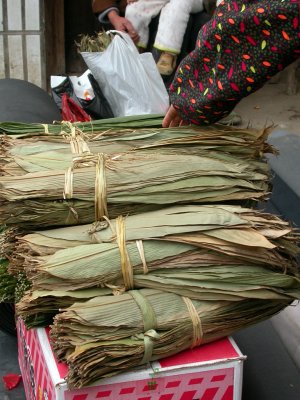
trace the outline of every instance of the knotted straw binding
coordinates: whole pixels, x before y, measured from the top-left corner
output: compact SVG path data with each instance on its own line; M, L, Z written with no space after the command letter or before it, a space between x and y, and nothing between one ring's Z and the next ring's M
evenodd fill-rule
M125 290L133 289L134 287L133 270L127 250L126 245L126 234L125 219L120 215L116 220L116 240L120 250L121 266L122 273L125 286ZM140 257L142 262L144 274L148 274L148 268L146 262L143 244L142 240L136 240L137 249L138 249Z
M105 155L102 153L98 155L96 164L96 168L95 191L95 220L98 221L104 217L104 216L108 217L107 200L107 186L105 170L105 164L106 160Z
M44 128L44 132L45 134L49 134L49 128L48 124L41 124Z
M193 341L191 347L192 348L196 347L200 345L202 341L203 335L202 325L201 320L194 305L190 299L186 297L182 297L182 298L186 305L189 312L193 327Z
M91 152L85 140L83 140L87 138L87 135L84 135L83 131L78 128L78 127L73 125L72 123L67 121L63 121L62 124L62 128L61 135L65 138L70 141L71 148L71 152L74 154L80 154L78 155L87 154L91 154Z
M65 174L65 182L63 196L64 200L72 199L73 197L73 166L69 167ZM72 224L72 220L74 221L75 218L75 223L78 223L79 221L78 213L77 212L71 203L67 201L68 202L66 202L69 208L69 214L66 220L67 224Z
M95 220L98 221L104 217L104 216L108 216L107 203L107 188L105 170L105 166L106 158L104 154L101 153L97 155L92 155L88 154L81 157L74 158L71 167L69 167L65 174L65 182L63 196L64 200L73 199L73 186L74 170L77 168L90 166L91 164L95 166L96 170L95 187ZM76 211L72 206L70 209L74 215L77 215L77 219L79 218Z
M159 339L159 334L155 330L157 327L157 323L156 316L152 307L148 299L142 295L140 291L135 290L127 292L132 296L139 308L141 312L144 326L144 334L138 336L138 338L142 338L144 341L144 354L143 358L139 364L144 364L152 360L153 349L155 340Z

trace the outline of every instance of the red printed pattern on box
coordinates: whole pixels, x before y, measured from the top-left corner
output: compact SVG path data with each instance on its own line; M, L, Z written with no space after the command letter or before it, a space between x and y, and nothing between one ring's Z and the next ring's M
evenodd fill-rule
M47 364L40 345L36 329L26 330L24 324L19 321L17 326L18 330L19 361L27 400L55 400L55 396L53 384L51 381L50 375L47 371Z
M139 381L105 385L98 387L91 387L74 391L69 391L65 393L65 400L130 400L134 399L139 400L233 400L233 395L234 367L222 369L162 377L153 377L152 379Z
M74 390L65 391L65 388L61 387L60 394L66 400L165 400L234 400L234 384L235 368L232 364L227 366L216 363L194 372L187 369L181 373L162 371L154 370L148 379L137 380L133 382L122 382L110 383ZM23 323L18 321L19 347L19 360L25 387L27 400L56 400L55 384L52 380L40 342L41 337L35 329L27 331ZM170 358L163 361L168 365L172 365L180 360ZM188 352L183 357L188 357L188 361L194 360ZM224 353L224 348L219 354ZM219 345L225 346L220 342Z

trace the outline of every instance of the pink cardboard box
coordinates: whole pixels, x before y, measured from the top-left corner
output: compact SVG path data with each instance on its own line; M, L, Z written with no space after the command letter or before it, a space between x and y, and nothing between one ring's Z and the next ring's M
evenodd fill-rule
M27 400L241 400L242 384L243 361L246 357L242 354L232 338L228 337L192 350L185 351L178 354L146 365L111 378L102 379L98 384L80 389L69 391L64 377L67 373L67 365L57 362L51 348L49 340L48 330L42 328L27 330L20 319L17 324L18 336L18 346L19 362L23 379Z

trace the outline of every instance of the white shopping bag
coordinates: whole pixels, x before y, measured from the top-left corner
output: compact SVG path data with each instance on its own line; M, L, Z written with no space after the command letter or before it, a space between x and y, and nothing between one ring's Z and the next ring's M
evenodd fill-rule
M140 54L128 34L117 31L109 31L115 35L111 43L104 52L85 52L81 53L88 67L97 81L113 111L114 117L121 116L151 114L165 114L169 106L169 97L165 86L156 66L155 61L151 53Z
M91 70L86 70L85 73L78 77L76 76L71 76L69 77L72 83L75 95L79 98L85 100L90 100L94 99L95 95L91 82L89 78L89 74L91 74Z

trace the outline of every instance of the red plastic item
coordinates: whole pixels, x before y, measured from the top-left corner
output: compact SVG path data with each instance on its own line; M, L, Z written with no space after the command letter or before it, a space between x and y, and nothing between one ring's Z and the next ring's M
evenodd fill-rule
M20 382L22 378L21 375L10 373L12 374L6 374L6 375L2 377L5 387L9 390L11 390L17 387Z
M65 93L62 96L62 118L64 121L75 122L83 122L90 121L91 117L72 99Z

